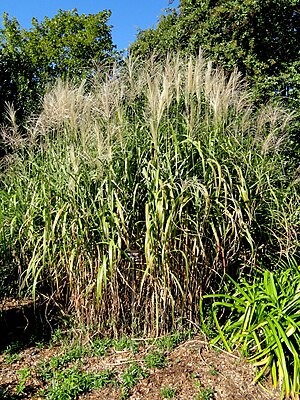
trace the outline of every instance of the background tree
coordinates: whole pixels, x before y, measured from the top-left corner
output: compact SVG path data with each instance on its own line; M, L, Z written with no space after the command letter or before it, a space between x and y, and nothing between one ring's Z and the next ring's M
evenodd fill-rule
M257 99L264 101L279 94L290 103L298 105L300 97L300 4L298 0L182 0L177 9L169 10L167 14L161 17L156 29L150 29L139 32L136 42L131 47L131 54L146 57L155 49L159 54L178 50L189 53L197 53L200 47L204 50L207 56L230 72L236 67L254 88Z
M19 119L23 119L26 114L36 109L39 98L44 92L46 85L59 77L62 78L83 79L94 73L97 68L101 65L109 63L114 59L115 52L111 34L111 26L107 25L110 15L110 11L103 11L96 14L84 15L79 15L76 9L72 11L65 11L59 10L58 14L51 19L46 16L40 24L36 19L32 19L32 27L28 30L22 29L15 18L10 19L7 14L3 15L3 28L0 32L0 115L2 120L6 102L14 103Z

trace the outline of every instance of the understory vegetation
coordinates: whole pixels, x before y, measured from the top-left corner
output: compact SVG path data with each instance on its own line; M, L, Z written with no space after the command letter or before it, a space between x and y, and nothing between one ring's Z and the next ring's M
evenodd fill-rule
M103 334L119 337L124 334L149 336L166 334L174 329L202 326L209 314L213 316L218 337L230 352L237 344L263 368L261 375L270 367L275 383L283 381L283 393L295 396L299 393L299 264L299 172L292 139L293 115L279 105L254 106L251 94L237 71L229 75L214 67L201 53L196 57L169 56L159 63L153 57L146 61L127 59L122 66L116 66L106 78L96 76L78 86L60 80L48 90L43 100L42 111L28 123L25 134L20 132L14 118L14 110L9 110L11 125L3 128L2 136L13 152L2 159L0 187L0 244L1 292L29 296L55 307L59 318L72 321L78 332L83 326L85 335ZM294 357L282 357L282 353L290 352ZM226 292L220 302L220 288ZM212 311L209 300L214 301Z
M59 349L58 354L54 355L46 360L41 360L33 367L25 367L18 370L18 382L13 395L8 387L0 391L3 399L15 399L26 398L31 393L48 400L59 400L76 399L80 395L107 387L112 391L116 388L116 399L123 400L129 398L131 389L142 379L148 377L154 369L160 370L167 366L169 353L184 340L188 340L192 336L191 332L172 334L159 339L144 339L141 344L138 339L131 339L125 336L118 339L95 339L83 344L72 338L72 334L67 334L58 329L53 335L52 340L48 343L49 349L54 351ZM112 364L101 372L92 372L87 369L91 359L104 359L118 352L123 354L126 358ZM11 366L21 357L22 347L14 346L8 346L4 352L4 363ZM162 398L171 398L175 397L174 387L162 387ZM45 344L41 342L36 344L41 352L45 348ZM33 386L33 382L38 382L37 386ZM121 367L118 371L115 367ZM134 357L139 354L138 358Z

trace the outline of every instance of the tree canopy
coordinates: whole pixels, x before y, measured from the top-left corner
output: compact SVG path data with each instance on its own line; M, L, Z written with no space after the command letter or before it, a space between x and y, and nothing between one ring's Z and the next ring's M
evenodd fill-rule
M256 90L256 95L262 100L267 100L271 97L279 94L284 98L288 98L289 102L298 102L300 97L300 0L181 0L179 7L175 9L169 9L167 13L162 16L156 28L139 32L136 42L131 47L131 53L135 56L146 57L155 50L159 54L178 50L192 54L198 53L200 46L207 56L228 71L237 68Z
M96 14L80 15L76 9L70 11L60 11L52 18L45 17L43 21L39 23L36 18L32 18L32 27L28 30L22 29L16 18L9 18L8 14L3 14L3 27L0 31L0 95L1 99L0 110L2 116L6 102L12 102L19 111L19 115L23 117L27 111L32 111L37 103L37 99L44 91L46 84L59 77L63 79L67 77L74 79L83 79L92 74L99 66L112 61L115 54L115 47L112 41L111 28L108 24L111 11L103 11Z

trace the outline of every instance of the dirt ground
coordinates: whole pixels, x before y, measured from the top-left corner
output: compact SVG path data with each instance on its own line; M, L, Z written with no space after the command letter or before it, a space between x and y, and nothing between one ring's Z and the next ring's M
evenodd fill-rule
M148 376L139 380L130 390L127 398L133 400L155 400L167 398L182 400L276 400L280 398L279 392L273 390L268 379L264 383L265 387L252 383L255 376L255 368L234 354L230 354L217 348L211 349L202 337L194 337L193 339L181 343L166 355L167 364L162 368L148 369ZM0 353L0 399L44 399L38 392L44 387L35 371L40 362L49 360L54 356L60 355L64 350L61 346L45 348L30 347L19 352L16 360L10 363L7 362L7 357L5 353ZM134 355L132 351L117 351L113 348L103 357L84 357L82 364L82 370L90 372L99 372L110 369L119 374L134 361L143 366L145 354L152 350L150 345L142 345ZM121 388L116 386L108 386L103 389L91 391L76 397L81 400L118 400L121 395ZM16 395L16 389L21 380L18 371L29 368L32 372L26 382L22 395ZM163 392L163 388L171 390Z

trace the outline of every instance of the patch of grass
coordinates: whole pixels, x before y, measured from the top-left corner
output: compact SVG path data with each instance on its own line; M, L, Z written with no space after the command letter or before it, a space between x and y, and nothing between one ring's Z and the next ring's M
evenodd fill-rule
M220 373L219 369L218 369L214 366L212 366L209 371L209 374L213 376L218 376Z
M129 350L135 353L138 351L138 345L137 341L133 340L130 338L126 336L121 337L123 338L113 340L112 343L116 351L120 351Z
M18 372L19 378L19 382L16 387L16 393L19 395L23 394L26 387L26 383L27 379L31 376L32 369L27 367L24 368L19 370Z
M116 374L112 371L108 370L101 373L94 374L83 372L81 368L84 356L96 356L100 357L104 356L111 347L117 348L121 351L130 348L133 342L125 337L120 341L109 339L96 339L89 345L84 347L77 344L73 345L70 349L65 348L65 352L57 356L52 357L49 361L40 363L37 372L38 377L48 389L42 393L48 400L61 400L74 398L81 393L97 388L100 388L110 384L122 387L122 392L121 399L127 399L130 389L136 384L138 380L147 376L147 372L135 361L117 378Z
M37 375L47 389L43 389L40 394L44 396L48 400L60 400L75 399L79 394L84 393L93 389L101 388L107 385L116 385L118 384L114 371L108 370L98 373L91 373L82 371L81 367L83 363L83 357L88 354L94 353L99 351L102 355L103 346L107 343L103 340L100 347L98 340L95 344L96 348L86 346L82 346L77 343L70 348L65 347L64 353L53 357L48 361L44 361L39 364L37 370Z
M195 397L194 396L194 400L215 400L215 397L213 388L209 386L204 388L200 381L198 375L192 372L191 377L196 380L194 382L199 391Z
M215 400L214 390L210 387L206 387L208 388L201 388L199 392L194 398L194 400Z
M49 387L43 394L49 400L64 400L75 399L79 394L87 392L93 389L101 388L110 384L116 384L115 376L114 373L108 370L98 374L87 373L75 368L69 368L61 371L54 371Z
M39 377L39 379L45 383L52 380L55 373L59 373L59 371L63 371L65 367L72 365L72 366L76 365L75 370L83 363L83 357L88 354L89 354L90 350L88 347L84 347L78 344L75 344L69 348L65 345L64 349L60 355L54 356L48 361L44 361L40 362L37 369ZM72 369L69 370L72 371Z
M17 342L12 343L11 345L7 346L3 353L4 355L4 362L7 364L13 364L13 363L18 361L21 360L21 356L20 352L22 349L22 344L16 341Z
M96 338L96 339L92 341L90 348L90 355L101 357L105 356L110 348L113 347L114 343L115 342L108 338L100 339L101 338Z
M192 331L188 330L186 330L182 332L176 332L172 334L163 336L163 337L156 340L154 342L158 349L162 350L171 351L182 342L192 337L193 335Z
M59 344L66 340L66 332L61 329L62 328L58 328L52 333L51 340L51 344Z
M51 368L58 369L63 367L73 362L78 361L80 362L83 357L84 356L88 353L88 349L85 348L79 345L76 345L70 349L66 349L64 353L57 356L51 358L50 362Z
M144 358L144 361L147 368L152 368L150 369L156 368L160 368L158 369L164 368L167 364L167 359L163 352L159 351L149 352Z
M173 399L175 398L177 393L177 389L171 386L163 386L161 390L161 395L163 399Z
M145 371L143 369L137 362L133 362L125 371L121 376L121 385L123 389L122 392L120 399L126 399L129 395L130 389L135 386L135 385L138 381L140 379L144 378L148 376L148 373Z
M45 385L53 381L60 382L61 379L67 382L68 379L72 380L74 375L75 379L79 379L80 371L80 366L82 366L84 356L89 355L94 351L92 347L84 347L77 343L69 348L65 343L62 353L58 355L53 357L49 360L40 362L37 368L37 373L40 379ZM68 370L69 372L64 375L63 370ZM89 378L89 375L83 377L83 380Z
M12 364L20 360L21 360L21 354L17 353L12 353L14 354L6 354L4 357L4 362L7 364Z
M43 341L35 341L34 344L35 347L40 350L44 349L46 346L46 342L42 340Z

